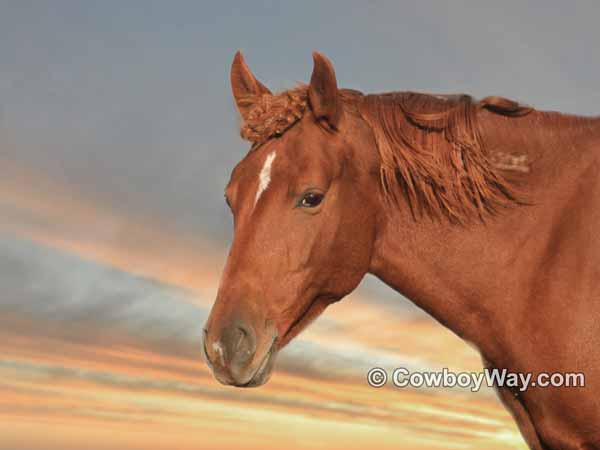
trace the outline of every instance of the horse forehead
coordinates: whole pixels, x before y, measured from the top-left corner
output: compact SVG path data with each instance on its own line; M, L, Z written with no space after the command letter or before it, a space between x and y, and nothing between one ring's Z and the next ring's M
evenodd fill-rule
M230 184L246 186L256 184L256 180L263 174L263 179L268 175L272 183L278 179L283 179L289 182L301 175L329 169L332 164L333 155L329 154L331 149L318 139L301 133L299 129L292 128L281 138L266 142L258 148L250 151L248 155L237 164L232 173Z
M281 145L268 145L255 150L251 150L235 167L232 172L231 178L231 182L238 182L243 184L248 183L252 183L260 173L270 167L272 173L274 159L277 159L277 163L278 171L283 170L291 163L285 150Z

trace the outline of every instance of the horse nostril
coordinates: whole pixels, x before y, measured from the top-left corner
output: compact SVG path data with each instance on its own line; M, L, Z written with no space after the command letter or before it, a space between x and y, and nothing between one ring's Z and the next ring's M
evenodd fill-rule
M253 357L256 350L256 341L255 336L251 328L241 323L237 323L224 330L221 339L226 354L226 358L230 364L239 365L243 365Z
M238 337L237 342L234 347L234 352L245 353L253 352L254 350L251 336L249 331L246 327L238 326Z

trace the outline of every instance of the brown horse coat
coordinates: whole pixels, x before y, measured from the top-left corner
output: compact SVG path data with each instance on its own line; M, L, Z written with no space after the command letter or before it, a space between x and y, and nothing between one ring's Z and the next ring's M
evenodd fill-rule
M330 304L351 292L367 272L374 274L480 350L486 366L533 373L584 372L585 388L531 387L522 393L499 387L499 393L532 449L600 449L600 120L534 110L504 98L490 97L478 102L467 96L440 96L412 93L368 95L338 88L332 64L317 52L311 83L274 95L255 78L238 52L231 73L233 93L243 118L241 136L253 143L252 150L234 170L226 194L234 215L235 235L219 293L205 329L205 355L220 382L242 386L260 385L267 380L277 352Z

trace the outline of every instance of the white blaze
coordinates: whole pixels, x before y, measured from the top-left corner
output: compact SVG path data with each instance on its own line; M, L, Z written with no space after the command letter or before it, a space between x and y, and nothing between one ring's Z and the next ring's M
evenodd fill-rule
M270 183L271 179L271 171L273 162L277 156L274 150L266 158L263 166L259 175L259 182L256 194L254 205L256 205L259 199L263 193L268 187Z

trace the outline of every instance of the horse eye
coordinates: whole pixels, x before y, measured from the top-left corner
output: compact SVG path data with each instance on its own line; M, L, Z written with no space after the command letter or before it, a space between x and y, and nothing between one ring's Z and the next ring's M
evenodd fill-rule
M309 208L313 208L318 206L322 201L324 197L324 195L319 193L311 192L306 194L302 197L302 198L299 204L299 206Z

